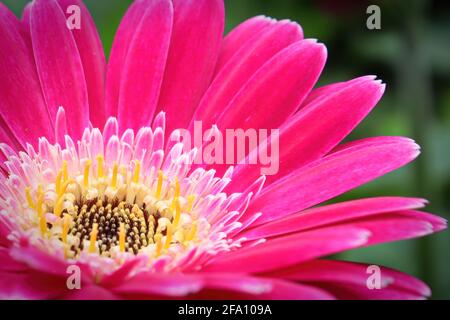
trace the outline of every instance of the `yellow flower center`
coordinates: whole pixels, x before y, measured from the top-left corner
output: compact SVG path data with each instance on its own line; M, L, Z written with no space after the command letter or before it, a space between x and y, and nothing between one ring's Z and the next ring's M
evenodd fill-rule
M182 195L178 177L169 178L165 176L163 171L153 172L145 178L141 173L141 163L135 159L132 171L115 163L110 166L106 165L103 156L98 155L94 161L87 159L78 175L70 176L67 161L63 162L54 182L45 186L39 185L35 191L26 188L25 193L28 207L36 212L35 227L39 229L43 237L61 242L66 258L78 258L82 252L97 253L102 256L111 257L120 252L128 252L134 254L147 251L156 257L168 251L173 245L186 246L195 240L198 226L193 205L196 198L195 195Z

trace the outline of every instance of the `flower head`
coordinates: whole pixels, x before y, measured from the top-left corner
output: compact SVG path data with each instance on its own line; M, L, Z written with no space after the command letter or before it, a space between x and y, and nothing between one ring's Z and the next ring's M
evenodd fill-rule
M413 140L401 137L379 137L339 144L379 101L386 87L373 75L313 89L326 61L326 47L312 39L304 39L302 29L296 23L259 16L245 21L222 39L224 12L222 0L137 0L131 5L118 30L107 66L96 30L85 6L78 0L36 0L26 7L21 22L5 7L0 4L0 70L3 80L0 89L0 258L0 279L7 283L0 291L2 297L39 298L162 298L173 297L208 298L280 298L297 299L360 298L421 298L430 294L428 287L417 279L383 267L382 290L373 291L366 287L366 265L317 258L353 248L425 235L446 228L446 220L418 210L427 201L415 198L387 197L361 199L330 205L314 206L411 162L420 152ZM277 139L268 136L249 146L234 165L224 162L199 162L212 139L231 129L277 129ZM266 154L278 149L279 168L274 175L261 175L262 163L250 163L253 156ZM82 289L73 291L66 286L67 271L71 265L80 269ZM83 18L79 29L67 27L66 8L77 5ZM187 144L184 133L195 135L195 122L201 121L206 131L200 144ZM229 151L229 146L218 145L214 152Z

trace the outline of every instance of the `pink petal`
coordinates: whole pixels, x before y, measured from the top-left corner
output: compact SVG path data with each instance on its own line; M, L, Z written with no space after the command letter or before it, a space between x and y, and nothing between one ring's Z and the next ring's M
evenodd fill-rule
M326 291L316 286L313 286L285 281L277 280L273 279L272 282L273 288L271 292L258 296L253 296L253 298L261 299L282 300L332 300L336 298L333 295Z
M389 242L420 237L427 235L446 228L446 222L443 220L439 227L435 229L432 223L426 220L426 216L421 219L416 219L408 215L408 211L399 213L390 213L372 217L364 218L348 222L349 225L366 229L370 231L372 235L366 245L373 245L381 243ZM418 211L413 213L419 213Z
M25 264L30 268L40 272L64 277L66 275L66 271L68 264L52 255L53 254L46 253L30 245L26 246L18 247L11 248L10 253L11 257L17 261L21 262Z
M365 76L342 82L334 83L317 88L313 90L303 102L299 109L301 109L317 104L320 100L325 99L330 95L334 94L336 92L340 91L346 87L348 87L362 80L375 80L377 76Z
M321 99L314 100L303 109L292 117L280 127L279 155L280 167L277 174L267 176L267 185L293 171L323 156L327 153L346 137L372 109L382 96L385 86L371 77L361 77L345 83L337 90L330 92ZM261 165L238 165L234 173L236 178L232 181L239 181L239 186L249 183L259 176L261 171ZM260 149L255 149L253 153L271 151L270 139L268 144L261 144ZM228 190L237 191L238 185L230 185Z
M278 128L287 117L292 114L311 89L319 77L326 60L326 48L322 44L318 44L312 40L302 40L289 46L277 54L259 69L240 91L223 112L216 122L220 129L231 128L240 128L244 129L251 128Z
M20 142L16 139L14 134L10 129L9 127L1 117L0 118L0 142L6 144L16 150L20 150L23 149L23 148ZM3 153L0 153L0 161L3 166L3 162L7 160Z
M119 127L122 132L128 129L132 129L137 130L144 126L150 125L157 104L164 72L167 57L171 34L173 14L172 3L168 0L147 1L146 11L135 30L135 32L128 49L120 84L118 113Z
M369 297L375 290L371 290L367 288L368 270L369 265L349 262L328 260L312 260L287 269L275 271L264 276L276 276L287 280L296 281L300 281L304 283L313 283L319 286L323 285L328 288L334 284L343 284L350 288L355 288L357 292L361 292L366 291L363 296L357 298ZM400 290L421 297L429 296L431 292L428 286L421 281L411 276L386 267L380 267L381 277L381 292L387 289L394 290Z
M224 25L224 8L222 0L174 0L174 21L168 58L159 103L158 101L159 110L164 110L166 113L168 132L176 128L186 128L200 100L211 80L218 57Z
M76 43L83 67L88 96L90 120L94 126L99 128L103 126L106 119L104 101L106 62L102 44L94 22L89 12L81 0L58 0L58 2L64 12L67 14L67 8L72 5L77 5L81 10L80 29L76 29L72 30L72 34Z
M351 147L334 153L307 166L294 171L289 175L263 189L261 193L250 206L246 214L258 212L263 212L262 216L255 224L259 224L286 216L293 212L297 212L337 196L345 192L396 169L415 159L419 153L419 148L412 140L404 138L389 138L379 137L368 142L363 140Z
M183 296L197 292L202 288L202 282L200 277L178 274L156 273L139 273L111 290L115 293L123 295L128 295L132 294L172 296L176 297L179 296Z
M237 273L203 273L198 276L201 277L203 281L203 289L209 289L231 291L248 294L259 295L266 294L272 291L273 288L272 283L269 279L265 279L257 277L254 277Z
M425 296L406 291L393 288L388 288L379 290L375 289L370 290L366 287L364 287L346 284L333 284L325 283L320 285L320 287L336 296L337 299L346 300L414 300L423 300ZM318 284L314 284L318 286Z
M203 97L196 111L192 120L201 120L203 128L208 129L213 125L230 102L248 81L252 78L259 68L263 65L277 53L291 44L302 39L302 33L301 29L297 24L287 21L281 21L267 28L257 37L243 44L241 43L239 48L236 48L236 53L221 70L215 77L211 85Z
M149 1L143 0L145 1L136 1L131 4L121 22L114 39L107 67L106 88L105 102L106 106L106 112L108 116L117 116L118 112L119 91L127 55L131 43L136 29L139 25L144 15L149 4Z
M53 253L44 252L43 250L32 245L25 239L23 239L20 246L14 246L9 251L10 257L18 262L22 263L27 266L30 271L28 272L36 272L43 275L45 274L66 279L67 275L67 267L74 264L74 263L70 263L61 257L58 257ZM82 280L83 283L91 283L93 280L93 275L89 266L82 263L75 263L81 270Z
M116 270L112 273L103 277L100 282L101 285L105 287L113 287L119 285L124 281L125 283L135 269L137 267L141 264L143 259L139 258L135 258L127 261L124 263Z
M53 126L50 121L47 109L42 96L41 90L35 68L33 62L33 57L25 41L21 30L22 26L16 17L2 4L0 4L0 38L2 39L0 43L0 71L2 78L0 89L0 119L2 142L5 142L17 148L19 147L18 141L23 148L27 142L36 147L40 136L45 136L53 141Z
M8 248L0 247L0 262L1 260L0 268L0 272L22 272L27 270L28 269L26 265L12 258L9 253L9 249Z
M116 295L107 289L101 287L96 285L89 285L87 286L83 286L78 290L66 290L65 294L59 297L60 298L66 300L117 300L121 298L120 296Z
M246 20L231 30L223 40L221 47L219 56L216 68L216 75L220 72L223 66L227 64L231 58L235 56L241 47L246 46L248 41L253 40L257 38L262 34L264 30L267 30L271 25L275 24L276 20L263 16L256 16Z
M281 268L314 258L358 247L366 243L369 235L368 230L346 226L340 227L327 228L290 235L271 240L253 247L244 248L231 252L227 252L211 261L204 269L206 271L213 271L217 272L227 270L238 270L243 273L256 273Z
M261 281L269 282L272 288L269 292L260 294L253 294L236 291L237 292L229 291L206 289L195 295L188 297L195 299L205 299L209 300L213 299L226 300L255 300L253 299L261 300L329 300L334 298L330 293L316 286L309 285L280 280L275 277L273 278L261 278Z
M32 43L39 76L44 95L51 118L54 122L59 107L63 106L69 119L68 128L69 133L74 140L81 138L84 129L89 126L89 109L86 83L81 58L74 37L66 25L66 16L55 0L35 0L31 8L31 15L30 19Z
M56 117L55 126L55 131L56 143L58 143L62 146L64 146L65 140L65 136L68 134L67 129L67 121L64 108L60 107L58 110Z
M54 299L60 296L63 292L67 290L66 279L61 277L56 277L46 274L34 272L0 272L0 283L2 284L0 287L0 299L15 299L13 300L21 299Z
M403 210L421 208L426 202L425 200L416 198L386 197L381 197L377 198L370 198L350 201L314 208L307 210L275 220L239 234L250 240L268 237L326 226L335 223L343 223L352 219L363 217L368 217L385 213Z

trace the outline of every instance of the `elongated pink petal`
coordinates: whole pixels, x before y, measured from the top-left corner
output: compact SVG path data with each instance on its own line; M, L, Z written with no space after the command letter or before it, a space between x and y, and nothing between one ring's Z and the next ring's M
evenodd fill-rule
M117 300L121 298L120 296L116 295L109 290L96 285L82 286L80 290L66 290L65 294L60 296L59 298L65 300Z
M403 141L404 143L411 142L415 142L411 139L406 137L390 136L379 136L373 137L365 138L358 140L347 142L340 144L330 151L329 155L337 154L337 153L345 151L345 152L352 151L356 151L364 149L371 146L376 147L380 145L385 144L385 145L399 143Z
M260 295L270 293L273 289L271 280L235 273L204 273L199 275L203 281L203 289L213 289L218 290L233 291L248 294Z
M381 243L389 242L420 237L421 237L446 228L446 223L444 220L435 228L432 223L426 220L426 217L418 219L408 216L408 212L400 212L400 214L394 213L383 214L383 215L359 219L350 222L347 224L357 227L364 228L370 231L372 235L366 245L373 245Z
M53 299L57 298L67 290L66 279L62 277L57 277L36 272L0 272L0 283L2 284L0 288L0 299L4 300L5 299L19 300L28 299Z
M68 134L67 129L67 121L64 108L60 107L58 110L56 117L55 126L55 139L56 143L58 143L63 146L65 142L65 136Z
M370 296L374 289L371 290L367 288L367 280L371 273L368 270L369 265L357 263L340 261L326 260L313 260L282 270L277 270L264 275L269 277L274 276L293 281L300 281L304 283L314 283L319 286L322 284L326 285L343 284L358 290L364 289L368 290L364 296ZM421 281L411 276L395 270L385 267L379 266L380 269L381 291L386 289L403 291L419 297L428 297L431 293L429 287Z
M393 288L387 288L379 290L375 289L368 289L367 286L364 287L346 284L335 284L325 283L321 284L314 284L333 294L337 299L348 300L422 300L426 298L422 295L399 289Z
M379 214L403 210L422 208L426 202L424 199L412 198L390 197L380 197L378 198L371 198L349 201L310 209L279 219L270 222L249 230L242 233L248 240L274 236L292 232L301 231L328 225L332 223L340 223L362 217L367 217Z
M244 248L232 252L228 252L212 260L211 263L204 268L205 271L214 271L237 270L244 273L256 273L281 268L314 258L361 246L366 243L370 233L365 229L346 226L344 227L325 228L317 230L295 234L271 240L253 247Z
M35 59L42 88L51 119L54 121L59 107L63 106L69 119L68 126L69 133L74 140L81 138L83 131L89 124L89 109L87 89L82 63L78 49L72 33L66 25L66 18L62 10L55 0L35 0L32 5L30 19L31 35Z
M23 148L20 142L16 139L14 134L4 120L0 117L0 142L8 145L14 149L19 150L23 149ZM0 153L1 164L2 163L8 159L4 157L3 153Z
M272 283L273 288L271 292L264 294L260 296L254 296L254 298L261 299L286 300L332 300L336 298L333 295L326 291L320 288L313 286L274 279Z
M128 129L132 129L137 130L144 126L150 125L156 108L163 78L171 35L173 16L173 10L172 3L168 0L149 1L145 13L142 17L129 46L125 62L124 69L122 72L120 85L118 115L119 127L122 132Z
M189 294L198 292L202 286L202 281L200 277L179 274L151 273L140 273L123 282L112 290L115 294L140 294L145 295L180 296L184 296Z
M0 265L0 273L3 272L22 272L27 270L28 269L26 265L12 258L9 252L9 248L0 247L0 261L2 262Z
M330 300L335 298L332 294L316 286L285 281L272 277L274 278L261 278L261 281L269 282L272 288L268 293L254 294L236 291L238 292L206 289L199 293L189 297L189 298L200 299L213 299L226 300L230 299L239 300L297 300Z
M23 29L24 29L28 36L29 38L30 36L30 19L32 2L30 2L26 4L22 11L22 14L21 21L24 27ZM30 43L31 45L31 40ZM31 49L31 46L30 47Z
M35 272L41 274L46 274L66 279L68 266L72 265L76 265L80 268L82 277L81 280L84 283L91 283L93 280L93 276L90 267L80 262L72 263L63 259L62 257L58 257L51 253L45 252L41 249L34 246L25 239L23 239L20 246L10 248L9 251L10 257L27 266L29 270L28 272Z
M122 265L116 270L110 274L102 278L100 284L104 287L113 287L119 285L128 279L130 275L138 265L142 263L142 259L140 258L137 258L129 260Z
M218 127L222 130L226 128L240 128L244 129L251 128L278 128L294 111L311 89L319 77L326 60L326 47L311 40L302 40L287 47L276 55L261 67L245 85L217 120Z
M251 276L238 273L217 273L210 272L206 273L172 275L172 280L170 275L152 274L139 274L130 279L124 280L125 284L121 284L115 288L111 288L112 292L127 297L159 297L170 296L181 297L185 296L196 299L200 298L215 299L215 293L220 293L220 297L228 297L238 299L266 299L270 298L277 299L330 299L332 296L320 289L281 280Z
M371 80L375 80L377 76L366 76L364 77L356 78L349 81L340 82L334 83L317 88L310 92L310 93L307 97L303 102L299 109L302 109L309 106L319 103L319 100L326 99L329 95L333 95L336 92L340 91L344 88L352 85L357 83L364 79Z
M219 56L216 68L216 75L220 72L223 66L227 64L231 58L237 54L241 47L246 46L247 42L260 36L264 30L275 24L276 20L263 16L256 16L246 20L230 31L223 40L221 47Z
M134 1L128 9L125 15L122 19L119 27L116 33L112 47L107 67L105 104L107 116L117 116L118 112L119 94L122 77L124 70L127 54L136 29L139 25L147 9L150 0L144 0L142 1Z
M313 101L283 124L280 129L279 150L279 158L280 166L276 175L268 175L266 185L307 164L320 158L331 150L349 134L372 109L380 99L384 91L384 85L370 77L361 77L345 83L337 90L330 92L322 98ZM261 165L245 165L238 165L235 171L235 184L229 186L229 191L236 191L236 182L239 181L239 185L244 185L251 182L261 174ZM271 150L270 138L268 143L261 144L259 149L254 149L255 157L258 153L269 154L266 150Z
M0 123L2 127L2 142L11 143L13 147L19 148L17 140L24 149L27 142L34 146L37 146L39 136L46 136L49 140L53 140L53 126L50 121L47 109L43 99L31 52L24 39L19 20L2 4L0 4L0 74L2 74L0 89Z
M80 0L58 0L58 2L65 13L69 15L75 13L70 10L70 6L75 5L79 7L81 16L80 23L80 29L73 29L72 32L82 62L88 95L90 120L94 127L103 127L106 120L106 114L104 102L106 67L106 62L102 44L94 22L88 10Z
M382 243L407 239L419 237L443 230L447 227L447 221L439 217L423 212L411 210L404 210L400 211L367 215L352 219L343 219L331 224L334 226L350 226L364 229L369 231L371 235L370 238L365 245L367 246ZM330 224L325 221L322 225L316 221L316 226L312 227L311 222L306 219L304 226L302 221L297 221L297 225L291 223L291 227L286 227L282 229L274 227L274 233L266 234L266 237L278 234L289 234L295 232L306 232L302 230L322 228L329 228ZM252 240L255 235L251 232L247 239ZM266 227L270 223L261 227Z
M261 193L250 206L246 213L263 212L262 217L255 223L258 224L279 218L304 209L332 198L400 167L415 159L419 153L419 147L411 140L404 138L397 138L387 139L381 137L368 142L364 140L350 148L336 152L305 167L298 170L263 189Z
M201 98L211 81L219 52L224 25L224 12L223 1L219 0L173 0L174 18L171 43L160 97L158 105L160 110L164 110L166 113L168 132L170 132L175 128L186 128Z
M215 77L211 85L203 97L193 117L192 121L201 120L203 128L208 129L212 126L230 102L246 83L250 79L254 76L255 72L264 64L277 53L289 45L302 39L302 32L300 27L296 24L289 21L280 21L264 29L262 33L255 38L240 46L235 54Z
M25 247L11 248L10 255L17 261L21 262L25 264L30 268L40 272L64 277L66 275L66 271L68 264L52 255L44 252L30 245Z

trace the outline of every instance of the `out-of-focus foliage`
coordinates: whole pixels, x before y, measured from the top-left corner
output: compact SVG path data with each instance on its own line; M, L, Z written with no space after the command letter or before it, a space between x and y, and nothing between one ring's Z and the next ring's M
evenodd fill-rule
M306 38L316 38L327 45L329 56L320 84L346 80L365 74L374 74L387 83L387 90L382 100L371 114L348 139L382 135L405 135L413 138L422 146L422 155L412 164L342 196L339 200L381 195L400 195L425 197L431 202L426 210L450 218L450 40L450 6L443 1L403 0L384 1L320 0L315 1L287 0L226 0L226 32L248 17L262 14L280 19L287 18L301 23ZM433 290L433 298L450 298L450 232L446 231L426 238L389 244L356 250L340 255L339 258L390 266L415 275L429 283ZM115 31L131 0L86 0L98 28L107 53L109 53ZM367 30L366 25L366 9L369 4L378 4L381 9L381 30ZM2 0L19 15L27 0Z

